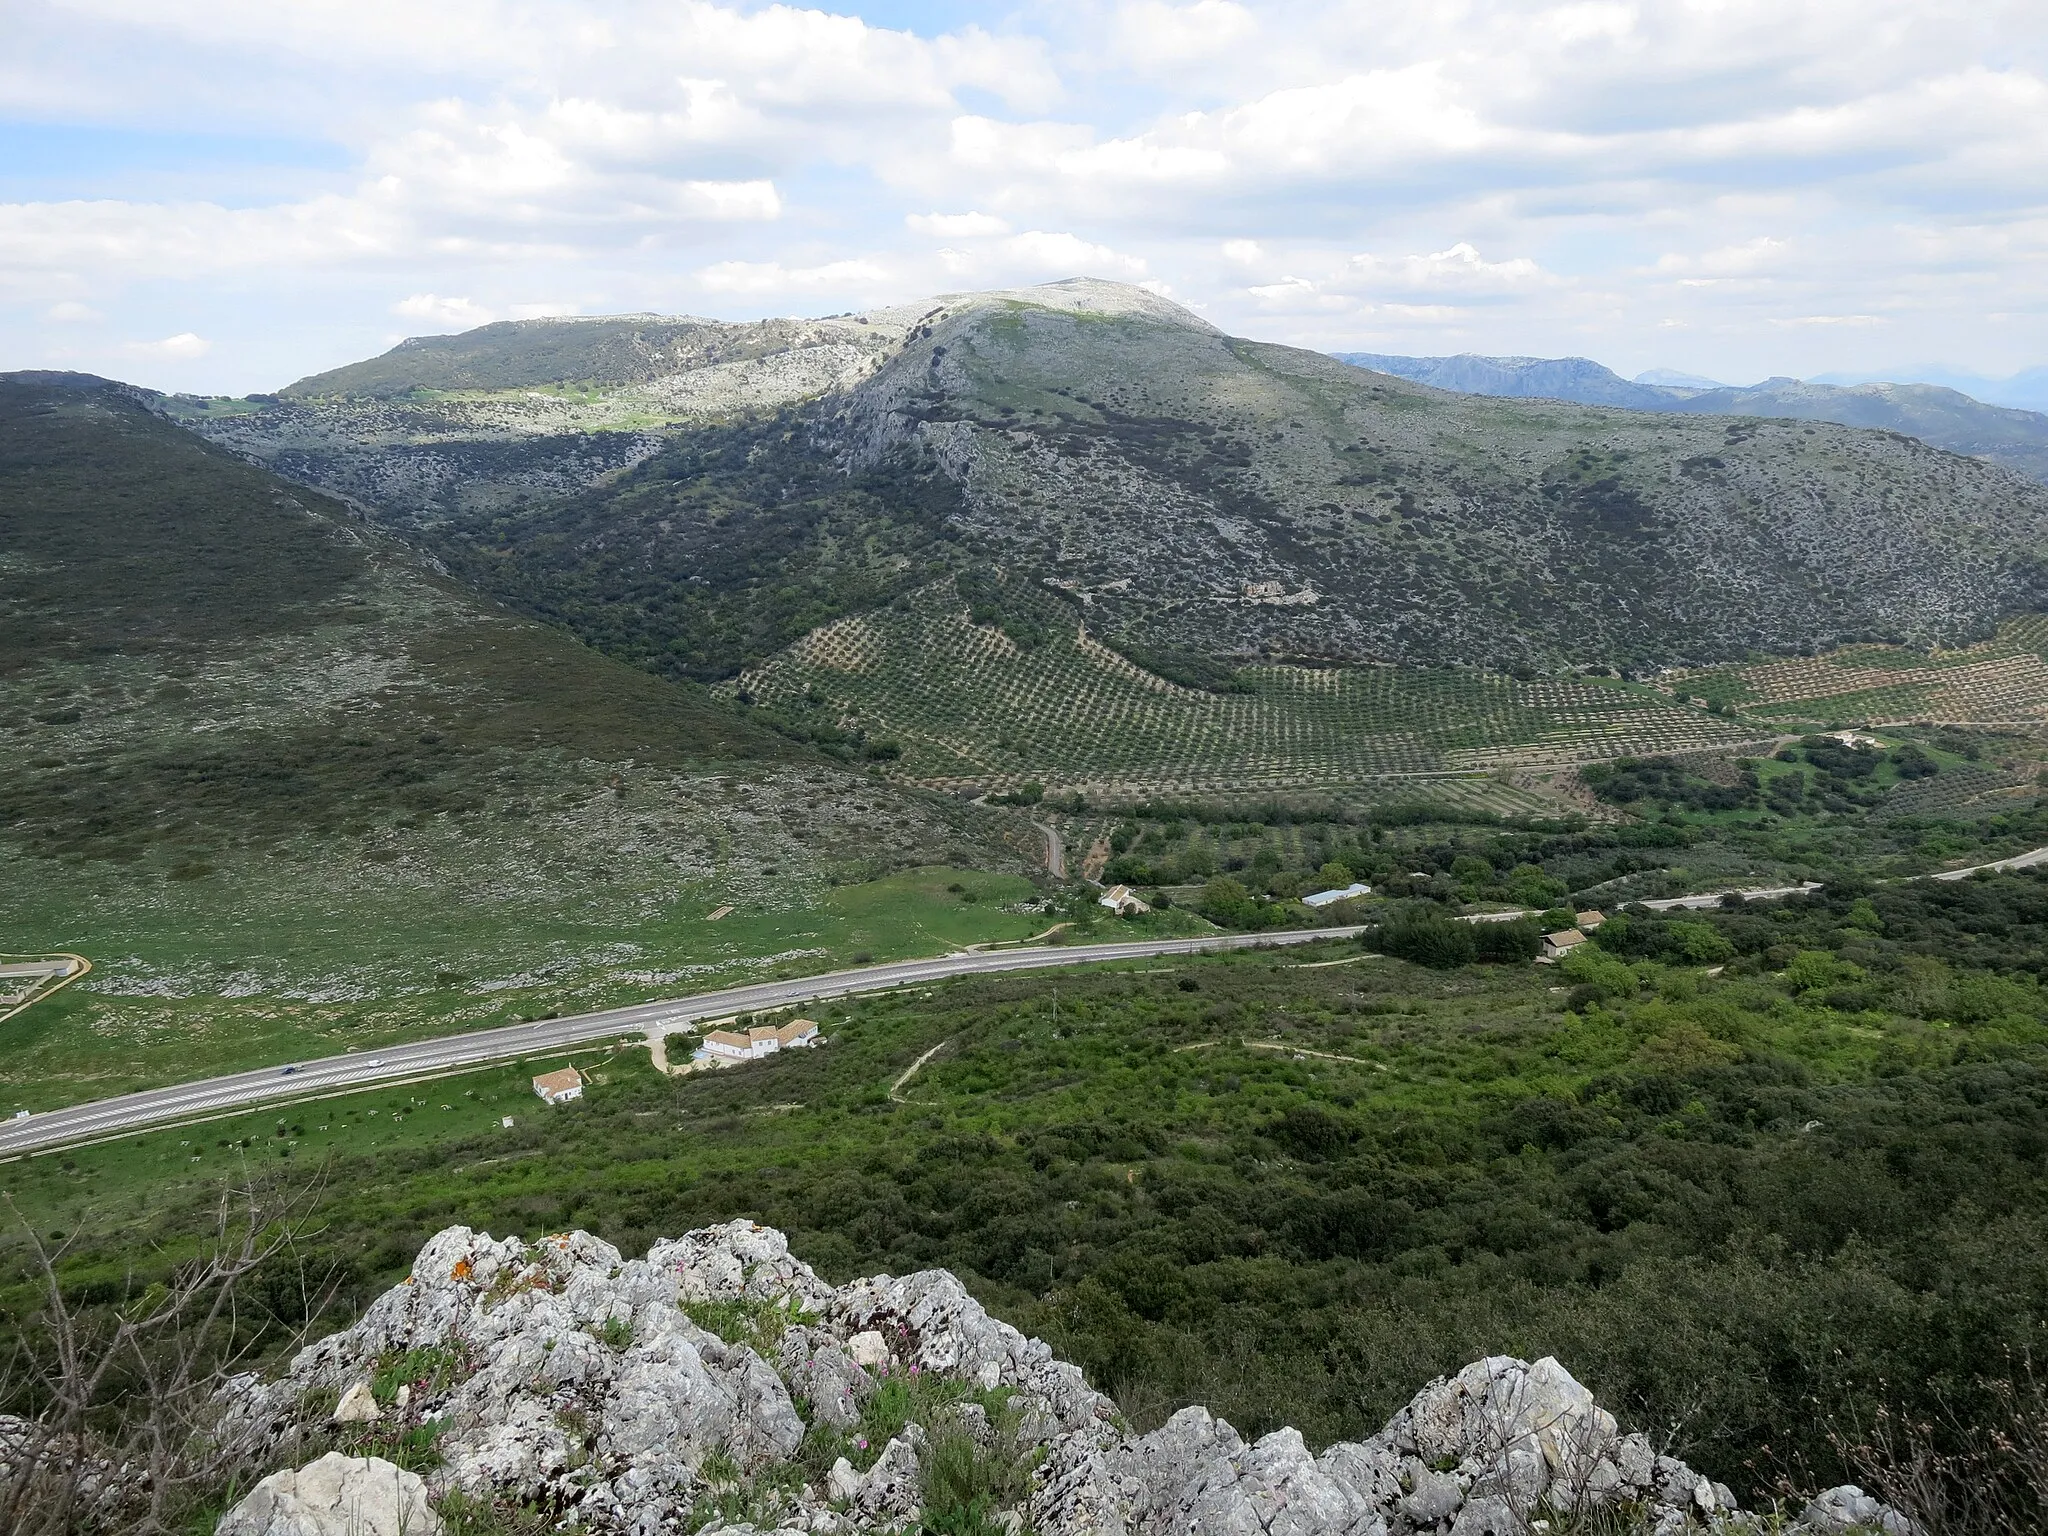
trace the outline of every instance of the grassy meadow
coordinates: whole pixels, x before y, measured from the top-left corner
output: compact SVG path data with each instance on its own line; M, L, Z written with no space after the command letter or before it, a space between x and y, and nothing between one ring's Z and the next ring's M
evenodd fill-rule
M89 896L61 885L16 888L9 931L33 943L76 944L95 961L90 977L8 1022L0 1110L37 1109L247 1067L713 989L728 985L1024 939L1058 922L1030 880L1010 874L926 866L761 905L739 905L717 922L718 893L690 892L639 917L534 903L511 919L492 903L449 901L431 892L331 909L292 901L267 902L245 886L216 893L172 883L170 900L97 917Z

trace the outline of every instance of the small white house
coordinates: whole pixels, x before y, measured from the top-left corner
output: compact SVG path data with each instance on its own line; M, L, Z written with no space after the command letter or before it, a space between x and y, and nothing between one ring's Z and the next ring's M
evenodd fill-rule
M743 1033L736 1030L715 1030L706 1035L703 1044L695 1054L697 1059L736 1061L757 1059L780 1050L808 1048L817 1042L818 1025L809 1019L797 1019L778 1027L762 1025L753 1026Z
M1116 885L1108 889L1098 900L1098 904L1113 911L1120 916L1129 916L1148 912L1152 909L1126 885Z
M795 1019L775 1030L778 1049L797 1049L808 1048L817 1043L818 1029L816 1022L806 1019Z
M1371 886L1363 882L1355 882L1346 887L1315 892L1301 898L1303 903L1312 908L1318 908L1371 894Z
M714 1030L706 1035L699 1054L706 1057L733 1060L751 1059L755 1053L749 1033L727 1030Z
M559 1104L578 1099L582 1096L583 1084L580 1072L573 1067L566 1067L556 1071L533 1077L532 1082L534 1092L548 1104Z
M1544 935L1541 941L1537 963L1555 963L1579 946L1587 942L1587 935L1575 927Z

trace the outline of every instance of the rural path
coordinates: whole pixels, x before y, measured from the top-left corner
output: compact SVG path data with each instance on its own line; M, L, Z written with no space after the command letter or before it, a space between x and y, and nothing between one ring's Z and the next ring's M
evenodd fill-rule
M1050 876L1057 879L1065 879L1067 874L1065 849L1062 838L1057 828L1049 824L1040 823L1036 825L1045 838L1047 847L1047 871Z
M1705 910L1717 907L1727 895L1741 896L1744 900L1773 900L1822 888L1818 882L1806 882L1799 885L1711 892L1645 901L1640 904L1653 911L1690 910Z
M1655 911L1686 909L1697 910L1713 908L1727 895L1736 895L1748 900L1771 900L1822 889L1821 883L1809 881L1798 885L1713 892L1645 901L1640 904ZM2028 869L2048 863L2048 847L2041 847L2002 859L1964 868L1902 878L1909 880L1959 881L1980 872Z
M216 1118L267 1105L329 1097L369 1087L419 1081L509 1060L557 1054L566 1048L616 1036L634 1044L655 1028L672 1029L731 1014L766 1011L801 1003L975 975L1307 943L1358 936L1362 924L1317 929L1040 947L902 961L745 986L582 1015L465 1033L279 1067L270 1067L73 1105L0 1122L0 1160L117 1137L140 1129Z
M907 1102L903 1099L902 1091L919 1070L948 1045L952 1042L948 1039L940 1042L921 1054L892 1084L888 1095L891 1100L897 1102Z

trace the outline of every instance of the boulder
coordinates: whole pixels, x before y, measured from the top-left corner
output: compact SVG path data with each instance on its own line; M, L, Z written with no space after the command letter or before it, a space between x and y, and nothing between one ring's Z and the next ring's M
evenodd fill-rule
M891 1440L866 1474L851 1499L853 1512L871 1522L913 1521L918 1518L921 1495L920 1454L926 1440L920 1428L913 1424Z
M1458 1511L1464 1500L1464 1489L1453 1475L1436 1471L1411 1458L1406 1469L1409 1490L1398 1502L1397 1507L1400 1517L1413 1527L1434 1526L1449 1518Z
M1061 1428L1074 1429L1093 1421L1107 1422L1116 1416L1115 1403L1089 1387L1077 1366L1055 1359L1050 1347L989 1316L952 1273L943 1270L854 1281L840 1288L821 1309L825 1320L848 1331L854 1361L866 1365L857 1346L868 1331L881 1335L891 1361L965 1378L987 1390L1006 1384L1040 1400Z
M331 1451L305 1467L270 1474L218 1521L215 1536L441 1536L442 1520L428 1505L426 1487L418 1476L378 1457L354 1458Z
M1888 1536L1923 1536L1921 1528L1904 1514L1854 1485L1841 1485L1825 1491L1808 1503L1794 1524L1794 1529L1820 1536L1841 1536L1850 1532L1870 1532Z
M380 1418L381 1412L374 1398L370 1384L367 1380L358 1380L342 1394L332 1415L332 1422L341 1424L373 1422Z
M1395 1505L1404 1492L1400 1459L1385 1442L1376 1439L1363 1443L1339 1442L1326 1449L1318 1459L1318 1465L1325 1473L1348 1486L1369 1504L1385 1510Z
M862 1476L843 1455L836 1459L826 1479L826 1495L832 1503L850 1503L860 1492L862 1485Z
M1608 1470L1597 1476L1611 1488L1621 1480L1610 1458L1620 1437L1614 1420L1556 1360L1547 1357L1532 1364L1508 1357L1488 1357L1426 1387L1382 1430L1382 1437L1399 1450L1428 1464L1480 1462L1485 1482L1526 1511L1548 1495L1556 1503L1577 1502L1603 1460Z
M859 1421L861 1407L873 1393L873 1381L853 1353L854 1340L843 1344L823 1329L798 1325L787 1328L778 1346L776 1364L792 1396L808 1399L818 1417L834 1427L849 1428Z
M1448 1536L1526 1536L1528 1523L1505 1497L1498 1495L1484 1495L1467 1500L1459 1510Z
M1386 1536L1386 1520L1354 1491L1323 1472L1309 1454L1299 1432L1288 1427L1269 1434L1250 1447L1212 1458L1187 1488L1171 1518L1171 1529L1192 1536Z

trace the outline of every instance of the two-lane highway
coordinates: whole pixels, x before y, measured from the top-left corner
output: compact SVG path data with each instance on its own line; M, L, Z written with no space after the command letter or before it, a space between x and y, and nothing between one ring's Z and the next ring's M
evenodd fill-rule
M684 998L372 1049L281 1067L271 1067L62 1108L0 1123L0 1159L259 1107L433 1076L507 1060L550 1054L572 1046L742 1013L767 1011L829 998L972 975L1270 946L1283 946L1357 936L1363 928L1352 926L1258 934L1025 948L941 956L754 984Z

